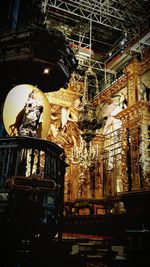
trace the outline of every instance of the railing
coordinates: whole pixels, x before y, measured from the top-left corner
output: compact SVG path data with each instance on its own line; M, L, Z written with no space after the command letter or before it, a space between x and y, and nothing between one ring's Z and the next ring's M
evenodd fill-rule
M5 188L6 182L10 177L15 176L23 176L28 177L32 175L36 175L42 178L47 179L52 179L57 182L62 183L63 177L65 170L65 163L61 156L63 157L64 152L62 148L53 143L48 141L35 138L27 137L8 137L6 138L0 138L0 189Z
M21 233L24 227L32 232L37 231L41 231L41 225L45 227L50 232L55 234L60 231L58 229L61 224L63 214L64 176L67 164L65 163L64 150L54 143L36 138L28 137L5 137L0 139L0 215L2 219L4 214L8 221L12 223L12 225L16 224ZM36 226L34 230L31 226L32 225Z

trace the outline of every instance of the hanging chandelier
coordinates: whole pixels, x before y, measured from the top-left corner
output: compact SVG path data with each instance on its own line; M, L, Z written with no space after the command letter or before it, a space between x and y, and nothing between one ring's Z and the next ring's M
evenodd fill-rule
M98 122L96 116L96 109L92 103L92 101L94 97L98 90L98 82L96 74L92 71L91 67L90 66L86 72L85 71L84 85L84 89L82 101L82 111L79 118L78 123L79 129L81 130L83 139L88 143L95 137L96 130L99 126L98 127Z
M76 146L73 147L72 152L72 156L71 158L73 163L80 163L81 166L91 166L92 163L95 162L98 157L98 145L94 146L92 142L93 139L96 135L96 130L102 126L101 121L98 120L96 116L96 109L93 103L94 96L98 93L98 81L97 76L95 72L93 72L91 65L91 53L92 49L91 45L92 35L92 18L90 21L90 40L89 49L90 53L89 66L85 73L84 78L84 84L82 100L81 105L81 110L82 110L79 115L78 121L77 123L81 133L80 147Z
M97 159L99 154L99 150L98 145L92 146L92 144L91 142L87 142L83 139L82 138L80 146L75 146L72 148L71 159L73 163L78 164L79 164L84 167L89 167L94 163L92 162L96 162Z
M81 132L80 146L75 145L72 149L71 158L72 162L78 164L79 164L84 167L89 167L94 163L92 162L96 162L99 157L99 149L97 143L95 146L92 142L93 139L96 135L96 130L101 127L101 122L99 122L96 116L96 109L93 104L92 101L94 97L98 90L98 82L96 74L92 71L91 67L89 67L85 73L84 82L84 87L82 100L81 105L81 110L77 123L79 128Z

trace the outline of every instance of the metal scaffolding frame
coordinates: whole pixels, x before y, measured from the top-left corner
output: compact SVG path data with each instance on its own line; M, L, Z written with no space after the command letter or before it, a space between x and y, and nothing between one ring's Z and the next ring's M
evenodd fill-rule
M144 22L144 19L131 13L128 8L128 12L123 10L123 7L125 7L125 5L124 1L120 0L117 1L115 0L68 0L68 1L62 0L46 0L42 2L43 13L49 12L49 8L57 9L58 10L83 19L90 20L92 17L92 21L101 25L120 31L126 32L127 28L131 25L133 26L133 25L140 27L140 24ZM132 30L136 29L135 28L134 26Z
M89 56L85 59L80 55L76 55L77 60L78 58L79 63L79 67L83 67L88 68L90 64L92 68L92 69L98 71L102 71L106 73L116 74L116 72L105 68L105 64L104 63L97 60L92 59L91 56L91 52L92 32L92 23L96 20L93 20L93 15L92 15L96 6L95 5L94 1L91 1L94 3L94 7L92 9L92 14L91 11L91 5L90 1L87 1L88 3L87 9L85 9L86 5L86 1L80 1L80 6L78 7L79 1L70 1L70 3L63 1L53 1L45 0L42 4L44 14L45 13L49 12L48 7L53 7L62 11L66 10L69 13L73 15L74 14L83 18L85 17L85 18L89 20L89 25L90 23L89 30L90 35L91 36L87 37L89 44L85 44L83 43L84 35L82 36L79 35L79 41L68 38L68 41L72 44L77 44L79 50L84 48L89 50ZM86 12L88 12L88 16L87 18ZM80 9L80 13L78 9L78 8ZM96 15L96 10L95 13Z
M148 0L144 0L144 4L141 0L138 1L134 0L77 0L42 0L42 11L48 18L50 14L58 15L72 20L76 22L84 21L92 24L102 28L110 31L111 29L119 33L121 37L110 47L110 51L113 51L113 46L119 49L121 40L128 32L128 37L127 44L131 40L139 35L142 30L146 27L146 23L144 23L148 21L147 11L143 10L144 6L148 5ZM85 60L77 55L79 62L79 66L84 67L88 67L91 60L91 64L93 69L106 72L105 73L117 74L115 72L105 68L105 63L99 61L99 60L89 59L89 56ZM81 34L83 36L79 36L79 40L73 40L70 36L67 37L71 45L72 44L76 44L78 47L78 49L90 49L91 46L92 36L87 37L87 35ZM84 43L85 37L89 43ZM89 34L90 32L90 26L89 28ZM137 13L140 12L140 15Z
M76 57L79 61L79 66L83 67L87 67L88 69L89 65L91 66L93 70L101 71L115 75L116 75L116 71L108 69L105 67L105 63L95 60L91 59L88 58L84 61L81 56L78 57L77 55Z
M132 46L130 50L131 52L140 53L142 57L142 53L143 49L147 46L150 46L150 32L148 33L143 37L135 44Z

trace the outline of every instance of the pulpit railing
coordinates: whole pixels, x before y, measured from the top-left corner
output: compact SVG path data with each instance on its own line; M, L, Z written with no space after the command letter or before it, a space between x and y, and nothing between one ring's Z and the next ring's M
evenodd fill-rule
M6 215L7 221L14 223L22 227L22 225L30 226L34 232L37 227L39 232L41 228L41 225L45 225L49 231L54 231L51 229L57 228L56 226L61 224L61 220L63 215L63 209L64 181L65 169L67 165L65 162L64 150L54 143L36 138L30 137L5 137L0 139L0 216ZM36 225L34 231L31 225Z

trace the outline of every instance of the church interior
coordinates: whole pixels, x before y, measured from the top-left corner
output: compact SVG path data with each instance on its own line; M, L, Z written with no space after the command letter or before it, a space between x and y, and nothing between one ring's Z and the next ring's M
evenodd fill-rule
M63 266L98 267L149 267L150 209L150 31L150 2L146 0L67 0L1 0L0 5L0 121L0 236L2 248L2 255L0 261L1 267L59 267Z

